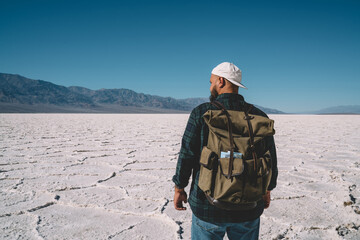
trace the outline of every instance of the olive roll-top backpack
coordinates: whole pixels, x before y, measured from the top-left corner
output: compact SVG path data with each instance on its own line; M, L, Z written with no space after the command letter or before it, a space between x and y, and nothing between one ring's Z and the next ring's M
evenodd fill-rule
M209 129L209 133L207 146L203 146L200 159L200 173L198 185L200 189L204 192L209 202L213 205L219 208L229 210L246 210L255 208L258 202L266 192L270 182L272 172L270 152L265 141L265 137L275 135L274 125L274 121L268 118L262 116L254 115L248 113L253 106L246 103L246 110L242 111L226 110L222 104L216 101L210 102L220 110L209 110L202 116Z

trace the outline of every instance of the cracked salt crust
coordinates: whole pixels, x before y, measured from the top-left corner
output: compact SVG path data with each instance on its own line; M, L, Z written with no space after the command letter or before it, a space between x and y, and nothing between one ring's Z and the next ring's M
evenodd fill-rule
M174 173L182 136L189 115L113 114L0 114L0 239L190 239L191 210L179 212L174 210L172 177ZM359 239L360 215L360 116L338 116L271 115L275 122L279 171L278 186L272 193L271 207L261 216L260 239Z

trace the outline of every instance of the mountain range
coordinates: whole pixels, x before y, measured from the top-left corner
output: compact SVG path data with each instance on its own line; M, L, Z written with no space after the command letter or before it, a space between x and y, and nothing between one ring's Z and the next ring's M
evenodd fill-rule
M209 100L206 98L198 98L176 99L169 97L164 97L141 93L136 92L128 89L106 89L92 90L84 87L74 86L68 87L57 85L47 81L39 80L34 80L15 74L0 73L0 113L189 113L194 107ZM327 114L334 113L343 114L360 113L360 105L344 106L334 107L313 112L313 114ZM277 110L254 105L268 114L283 114L284 112Z
M311 112L314 114L360 114L360 105L347 105L343 106L337 106L325 108L317 111Z
M206 98L198 98L176 99L169 97L162 97L148 94L140 93L127 89L108 89L92 90L87 88L76 86L67 87L58 85L42 80L34 80L15 74L10 74L0 73L0 112L5 113L27 112L32 113L107 113L188 113L196 106L209 100ZM275 109L261 108L268 113L283 113Z

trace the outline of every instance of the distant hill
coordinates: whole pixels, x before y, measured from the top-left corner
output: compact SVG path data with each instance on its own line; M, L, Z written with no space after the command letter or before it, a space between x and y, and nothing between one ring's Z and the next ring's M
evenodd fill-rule
M20 75L0 73L0 112L6 112L10 113L21 112L35 112L82 113L181 113L190 112L193 108L209 99L205 98L176 99L169 97L163 97L141 93L138 93L128 89L107 89L93 90L77 86L66 87L54 84L46 81L29 79ZM283 113L274 109L258 107L267 113Z
M56 85L52 83L40 80L33 80L23 77L19 75L7 74L0 74L0 102L4 103L27 104L44 104L65 105L83 107L87 107L94 106L94 103L91 98L85 95L77 93L63 86Z
M286 114L286 113L276 109L262 107L262 106L255 105L256 107L260 109L264 112L268 114Z
M114 104L123 106L144 107L179 110L183 111L187 111L191 110L191 104L185 103L170 97L162 97L146 94L140 93L127 89L101 89L96 91L88 89L81 87L69 87L70 90L77 93L86 95L90 97L94 103L102 105L105 104Z
M208 102L209 102L209 98L188 98L186 99L179 99L179 101L183 102L183 103L191 105L193 108L203 103Z
M322 109L314 112L316 114L360 114L360 105L346 105L344 106L336 106Z

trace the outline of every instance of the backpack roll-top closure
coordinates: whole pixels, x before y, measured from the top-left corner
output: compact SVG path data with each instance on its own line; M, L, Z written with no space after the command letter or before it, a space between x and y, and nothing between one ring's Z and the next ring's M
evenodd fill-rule
M226 115L223 114L221 110L208 110L203 116L204 121L208 125L209 131L213 132L218 138L223 139L228 139L227 119ZM261 140L267 136L271 136L275 134L274 125L274 121L265 117L260 116L256 115L248 114L250 116L255 117L251 121L252 126L254 133L254 144ZM236 111L232 110L228 110L231 120L233 127L233 137L235 140L236 149L240 150L238 145L236 143L236 139L242 138L245 139L249 139L249 133L247 124L244 120L245 116L244 112ZM244 152L240 151L241 152L244 154Z

